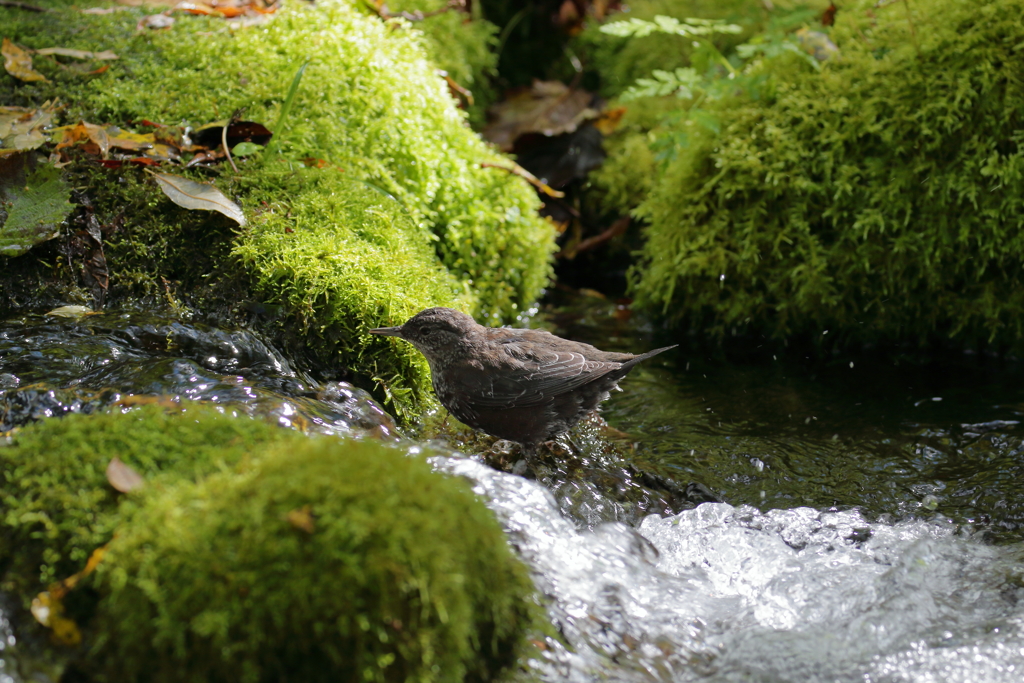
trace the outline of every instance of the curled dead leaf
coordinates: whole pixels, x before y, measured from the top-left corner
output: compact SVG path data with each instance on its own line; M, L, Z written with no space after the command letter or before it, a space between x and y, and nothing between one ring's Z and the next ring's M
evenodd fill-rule
M19 47L5 37L0 46L0 53L4 58L4 69L12 76L24 82L48 82L44 75L34 71L31 54L27 51Z
M241 208L234 202L229 199L212 184L199 183L183 177L164 173L160 173L146 169L157 181L162 191L176 204L190 210L199 210L216 211L235 221L241 226L245 226L245 218Z
M106 478L113 488L123 493L129 493L133 491L141 489L145 484L144 478L132 468L123 462L119 458L113 457L106 468Z

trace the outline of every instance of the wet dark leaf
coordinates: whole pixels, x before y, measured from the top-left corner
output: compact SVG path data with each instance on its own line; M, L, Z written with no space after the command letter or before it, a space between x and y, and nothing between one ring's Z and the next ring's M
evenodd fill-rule
M243 142L250 142L260 145L266 145L273 136L272 132L262 124L250 121L239 121L228 125L227 136L228 147L231 148ZM222 145L223 135L223 130L226 120L208 124L197 129L190 135L194 145L209 149L214 149Z
M595 97L592 93L578 89L572 89L559 81L534 81L532 88L513 91L504 101L489 108L488 113L494 120L482 132L483 136L504 151L510 151L519 136L529 133L538 133L548 137L575 131L578 126L585 121L599 117L599 111L592 107Z

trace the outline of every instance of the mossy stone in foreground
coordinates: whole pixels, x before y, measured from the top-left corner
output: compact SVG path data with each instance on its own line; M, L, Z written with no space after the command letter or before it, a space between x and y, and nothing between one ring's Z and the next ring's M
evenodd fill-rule
M1024 289L1020 283L1024 258L1024 88L1021 83L1024 18L1019 0L919 0L876 8L873 0L843 4L832 33L841 55L824 63L820 72L807 68L778 71L774 96L760 101L733 99L705 104L721 120L721 134L691 125L688 145L668 168L637 213L651 222L642 264L635 273L637 302L681 325L722 336L744 329L780 338L796 336L849 343L890 342L1021 345L1024 334Z
M306 437L259 420L225 414L213 406L184 402L179 409L153 405L136 408L124 415L119 412L96 415L73 414L60 419L47 419L16 432L13 445L0 448L0 561L5 567L4 581L7 587L31 593L81 570L92 551L110 540L119 521L119 507L134 505L134 497L118 493L108 482L105 473L111 458L117 457L144 477L149 488L159 487L169 480L197 478L234 463L278 441L297 442Z
M513 663L533 614L530 599L533 588L523 566L513 556L498 523L465 481L434 474L427 463L380 444L315 437L297 446L274 448L252 465L154 493L118 532L94 580L102 596L97 623L100 635L88 664L97 681L442 681L489 680L498 670Z

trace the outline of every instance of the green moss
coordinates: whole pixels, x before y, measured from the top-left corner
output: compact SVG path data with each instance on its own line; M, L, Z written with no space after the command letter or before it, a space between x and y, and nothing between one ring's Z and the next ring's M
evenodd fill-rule
M627 215L648 195L655 185L659 172L658 153L653 147L660 133L664 132L665 117L679 108L677 97L667 98L648 98L630 103L615 133L605 140L606 159L602 166L594 170L588 178L592 186L590 196L603 211Z
M407 319L423 308L424 302L470 310L476 302L473 292L433 259L432 233L415 225L396 201L362 183L354 182L335 169L298 171L288 174L259 174L246 195L255 217L239 237L235 252L256 276L255 288L268 302L285 304L292 313L282 323L291 333L304 337L318 367L336 366L338 372L350 367L369 368L397 409L409 404L408 377L430 377L423 356L407 345L395 344L367 334L367 320L382 325Z
M155 488L169 478L196 478L230 465L276 440L296 441L304 437L263 422L224 414L214 407L185 403L181 412L150 405L131 410L128 414L76 415L47 420L17 432L13 445L0 448L0 563L7 566L5 582L33 591L79 571L92 551L109 540L117 523L117 508L127 498L110 487L104 472L115 455L139 473Z
M867 0L840 11L833 35L842 56L827 62L820 73L808 69L777 72L774 97L762 101L724 100L714 106L722 132L695 131L677 161L671 164L638 213L651 222L642 266L635 272L638 302L677 323L721 335L741 328L781 337L803 334L849 342L954 340L961 345L985 341L1015 345L1024 332L1024 295L1019 283L1024 251L1024 151L1021 146L1024 93L1018 73L1024 30L1018 4L1010 0L918 0L909 19L901 3L875 11Z
M426 463L372 442L346 442L316 437L298 447L274 448L240 471L215 474L198 484L184 483L154 493L112 542L94 583L102 595L97 626L101 633L89 662L97 680L204 681L304 680L431 681L489 680L501 669L513 664L533 615L529 599L533 589L523 567L514 558L497 523L464 481L437 476ZM305 508L313 516L310 529L288 521Z
M479 3L469 3L472 15L462 11L441 11L452 5L446 0L398 0L387 4L392 12L408 11L412 12L419 11L427 15L423 20L415 23L413 28L422 32L424 37L424 47L438 68L445 71L458 85L471 91L474 103L463 103L474 127L481 127L485 120L485 108L497 98L492 82L496 75L497 55L495 51L498 27L482 18Z
M85 187L101 224L114 224L119 215L129 217L104 245L111 274L110 303L178 299L203 310L231 310L250 298L294 305L286 318L300 321L301 334L283 337L303 349L312 349L316 361L355 380L383 382L399 410L414 408L428 385L424 365L403 355L368 354L356 331L400 321L411 312L435 305L456 305L492 322L509 320L535 300L549 279L554 230L537 216L538 201L531 188L515 175L480 165L503 160L471 132L423 47L425 41L455 74L480 79L494 61L484 55L494 30L483 22L459 23L460 37L447 42L421 22L430 39L404 22L384 22L353 0L328 0L313 7L294 2L262 27L233 30L221 19L180 16L171 30L136 32L139 9L107 15L82 15L58 2L43 3L57 10L46 16L0 7L6 35L27 47L60 46L91 50L112 49L121 56L105 74L87 80L41 60L40 67L53 83L23 84L0 95L0 103L34 105L56 96L67 102L66 119L121 124L143 120L201 125L243 109L245 118L276 125L285 94L298 67L309 60L290 116L277 134L273 158L247 160L238 176L221 175L216 184L247 207L254 228L236 234L230 222L202 212L188 213L170 203L137 168L107 175L85 161L71 168L77 186ZM75 269L50 279L0 256L0 268L57 294L75 291ZM302 159L322 160L323 171L302 170ZM336 246L345 252L322 259L305 258ZM426 21L451 23L460 13L450 12ZM294 245L294 234L310 238L309 246ZM396 269L384 268L383 256L391 253ZM5 285L3 291L24 297L20 289ZM371 236L368 225L385 233Z

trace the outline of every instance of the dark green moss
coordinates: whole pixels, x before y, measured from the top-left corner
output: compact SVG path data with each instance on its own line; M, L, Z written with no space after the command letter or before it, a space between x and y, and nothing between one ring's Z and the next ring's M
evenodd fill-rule
M774 94L765 99L733 98L706 105L720 121L720 133L699 126L689 129L688 147L681 148L637 213L651 223L642 262L635 272L637 302L680 325L722 336L742 329L779 338L801 336L843 343L952 341L963 346L986 342L1016 347L1024 334L1024 294L1019 281L1024 258L1024 150L1021 146L1024 94L1019 75L1024 28L1018 3L1011 0L918 0L907 10L900 2L876 10L869 1L842 8L832 35L842 54L817 70L780 67L773 72Z
M514 663L533 616L531 581L510 551L500 527L464 481L434 474L426 463L376 443L318 438L270 450L237 471L214 474L197 484L182 483L154 493L118 532L93 582L103 596L96 626L100 633L88 664L98 681L483 681Z

